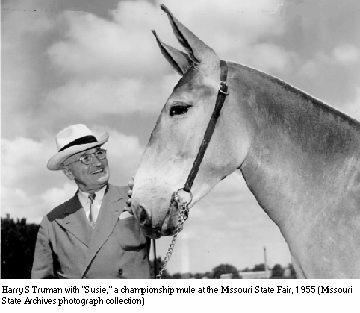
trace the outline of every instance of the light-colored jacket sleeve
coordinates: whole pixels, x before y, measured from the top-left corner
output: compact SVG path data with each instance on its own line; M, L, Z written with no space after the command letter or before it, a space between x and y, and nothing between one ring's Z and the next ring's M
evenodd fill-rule
M37 235L37 239L35 249L33 267L32 266L31 277L32 279L55 278L54 271L54 265L53 252L51 248L50 240L49 235L49 231L50 223L47 217L45 216L42 221Z

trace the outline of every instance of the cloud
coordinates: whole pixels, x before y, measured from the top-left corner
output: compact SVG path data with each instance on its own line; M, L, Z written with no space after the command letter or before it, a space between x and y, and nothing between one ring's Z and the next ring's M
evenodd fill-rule
M55 152L55 144L54 139L46 138L40 141L38 141L28 138L22 137L18 137L13 140L2 139L1 144L2 155L1 162L2 174L1 172L2 184L9 188L17 188L26 190L28 192L33 192L38 194L40 191L46 189L51 180L51 172L45 168L48 160Z
M94 12L100 12L92 2L83 10L77 11L68 11L59 10L60 4L55 1L34 0L18 2L11 7L29 9L24 11L18 10L6 11L3 24L3 115L17 117L4 120L4 132L6 136L14 136L13 128L17 130L17 134L25 135L30 129L39 137L42 131L56 130L57 123L63 122L67 116L90 121L100 116L111 114L127 115L140 112L144 115L155 115L170 93L178 77L162 56L150 30L155 29L164 41L179 48L167 18L159 8L160 1L120 1L115 9L112 4L106 9L101 5L101 12L108 10L107 16L83 12L92 7ZM329 29L321 39L328 41L323 51L315 51L343 64L353 64L358 58L359 48L354 44L349 19L353 20L352 15L343 23L338 23L339 17L352 11L354 1L338 10L338 2L333 1L327 6L322 0L319 5L311 6L307 2L300 6L293 3L281 7L283 1L277 0L235 1L182 1L168 0L164 2L180 20L205 42L216 50L221 58L244 63L287 79L295 77L298 64L302 63L297 51L283 44L285 37L297 38L292 40L310 51L313 43L291 32L293 24L289 24L289 19L297 20L300 15L307 35L311 36L311 27ZM326 69L326 61L320 69L316 64L320 61L310 56L301 71L317 79L315 74ZM327 53L328 42L334 43L336 26L348 34L347 43L343 40L335 47L331 46ZM328 21L318 18L318 11L324 12L332 18ZM348 87L341 90L342 102L348 95ZM335 91L329 98L336 97ZM42 8L35 12L32 8ZM287 13L284 19L284 7ZM313 25L308 29L304 25ZM41 123L43 128L36 127Z
M341 107L342 110L350 116L356 119L360 122L360 87L358 87L357 89L356 87L355 97L346 103Z
M71 197L73 196L77 189L77 187L75 184L68 182L70 183L65 183L61 188L55 187L48 189L43 193L40 195L40 199L42 200L46 207L48 211L44 212L46 213L51 209L66 201Z
M49 7L49 1L45 0L20 0L18 1L13 1L10 6L3 5L3 9L6 13L6 17L3 22L2 26L5 31L5 36L9 36L12 32L14 36L16 33L26 34L35 33L40 34L49 31L53 26L53 21L51 20L46 12ZM41 10L33 10L37 7L41 7ZM13 38L19 38L17 35ZM30 10L32 13L28 14Z
M68 182L63 174L59 172L52 172L46 169L46 165L48 160L56 151L54 139L46 138L40 141L22 137L18 137L13 140L2 139L1 144L2 153L1 164L1 192L1 215L10 214L11 217L18 218L25 218L31 222L40 222L42 216L67 199L62 196L69 191ZM53 195L57 192L59 193L50 200L49 194ZM54 200L63 200L55 204Z
M302 64L300 68L299 73L306 81L310 93L340 110L346 109L347 113L356 118L353 114L357 115L358 107L358 101L353 99L357 97L357 92L360 81L360 76L358 72L349 69L359 64L360 60L358 56L358 50L354 46L346 45L341 45L334 48L331 52L327 53L321 51L316 53L313 57Z
M334 48L333 53L332 53L335 60L345 64L351 64L356 62L359 61L360 55L359 51L355 46L351 45L341 45Z
M69 117L73 120L80 119L87 123L100 116L105 117L110 114L127 115L137 113L144 115L157 115L179 78L161 54L151 31L155 28L163 40L181 49L172 32L168 19L159 7L160 1L153 4L147 1L120 1L116 9L110 9L107 18L90 13L58 10L59 4L55 1L36 0L28 2L22 1L4 16L3 31L3 114L14 118L4 119L4 135L13 138L17 135L25 136L31 130L38 139L49 131L56 132ZM278 12L280 1L275 0L267 1L263 0L235 2L228 0L221 4L216 1L186 1L185 5L176 1L170 0L164 2L180 20L217 51L221 57L233 60L239 59L251 65L267 70L284 71L292 61L291 54L275 44L262 43L260 39L270 36L279 37L284 31L284 24Z
M289 249L278 228L258 205L254 197L248 189L244 180L239 172L235 172L217 185L210 193L191 208L189 218L185 223L183 231L179 234L176 247L167 268L171 273L184 271L184 268L189 268L194 272L203 272L211 269L221 263L229 263L240 269L247 267L253 267L254 263L264 263L263 246L267 247L269 262L270 267L277 263L285 265L291 261ZM156 241L157 245L157 255L164 257L172 239L166 236ZM185 252L187 259L183 256Z
M286 50L274 44L264 43L260 43L248 48L247 51L247 55L241 57L244 63L254 67L261 71L270 73L273 72L278 73L282 73L291 72L293 68L297 61L296 53Z
M159 62L162 57L158 50L156 43L151 33L151 16L155 16L153 7L145 0L138 3L119 2L118 18L111 21L98 17L91 13L87 13L75 15L67 12L63 14L64 22L68 29L62 40L55 42L48 50L48 54L52 63L63 72L84 80L96 78L113 78L155 77L159 77L165 66L164 62ZM142 10L135 11L135 7L142 8ZM144 17L145 12L149 13Z
M209 45L215 45L222 46L224 51L228 49L232 49L242 43L252 44L256 42L261 38L265 36L278 36L283 33L285 24L282 21L279 12L281 1L274 0L236 1L227 0L221 1L208 1L204 0L198 1L184 1L180 2L172 0L164 2L167 6L178 19L191 30L196 31L196 35ZM166 32L165 28L161 33ZM255 19L258 22L254 23Z
M175 39L168 21L158 6L153 5L146 1L126 2L120 1L117 10L112 11L113 20L106 20L90 13L79 14L63 13L63 20L68 28L62 39L53 43L47 50L50 61L68 79L67 83L52 90L47 94L45 102L48 111L52 110L68 112L91 119L100 114L116 113L124 115L135 112L151 114L159 111L163 103L159 99L166 100L179 77L175 74L161 54L150 30L155 28L163 40L181 49ZM260 0L250 2L244 1L237 3L230 1L220 4L216 0L210 4L200 1L186 1L186 11L183 3L170 0L165 2L184 24L198 33L200 38L219 49L219 53L230 56L238 55L238 49L242 47L250 63L258 64L266 69L284 70L292 60L285 50L270 44L259 44L254 48L256 52L251 52L250 46L266 35L279 36L283 30L280 15L275 13L279 5L279 0L266 1ZM231 2L232 11L224 9ZM252 23L255 18L259 23Z
M40 223L42 217L48 213L52 209L67 200L74 195L76 188L74 184L67 183L60 188L55 187L45 190L43 193L37 194L30 193L23 189L17 188L9 188L2 186L2 194L1 207L2 205L1 215L4 216L8 213L12 218L16 218L20 219L24 218L31 223Z
M103 146L108 152L108 157L111 176L110 180L113 184L125 186L128 182L135 174L145 147L140 144L138 138L134 136L128 136L120 133L115 130L102 126L96 126L94 129L94 133L98 135L103 134L106 130L109 134L109 141Z
M139 78L123 78L116 80L106 78L83 82L73 80L66 84L48 93L46 101L46 105L48 110L56 109L61 114L68 114L68 112L89 120L91 120L102 114L113 114L126 115L134 112L138 112L142 114L155 113L159 113L169 95L172 88L179 78L176 74L159 77L157 81L151 83L146 80Z
M1 79L2 99L2 114L8 118L2 119L2 128L4 136L14 136L26 133L31 128L36 130L38 123L37 114L32 115L39 105L39 98L41 97L42 85L45 74L44 56L43 56L45 40L46 36L54 30L55 20L50 18L46 9L50 6L50 1L38 0L20 0L6 3L2 7L2 37L1 42L2 74ZM34 10L33 7L41 7L43 10Z

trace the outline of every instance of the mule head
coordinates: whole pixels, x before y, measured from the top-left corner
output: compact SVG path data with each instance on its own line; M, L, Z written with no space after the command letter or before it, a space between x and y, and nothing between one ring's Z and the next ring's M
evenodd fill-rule
M204 43L174 17L163 4L162 9L166 12L176 37L187 53L185 53L163 43L154 31L155 37L162 53L175 70L182 76L163 108L149 141L134 179L134 187L132 197L132 210L149 237L157 237L173 234L177 224L178 208L170 206L170 201L175 191L183 187L197 154L202 141L215 104L220 84L220 60L214 51ZM193 197L191 206L208 192L221 180L239 167L242 161L239 157L239 146L231 134L236 119L234 110L234 104L230 107L226 99L222 113L227 110L229 117L226 122L220 117L209 145L206 152L191 190Z

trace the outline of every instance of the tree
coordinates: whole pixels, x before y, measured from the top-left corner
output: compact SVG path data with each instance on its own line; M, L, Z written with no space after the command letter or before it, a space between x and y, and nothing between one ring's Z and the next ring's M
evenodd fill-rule
M236 279L240 278L237 268L229 264L220 264L220 265L215 267L212 271L213 275L213 278L219 279L222 274L232 274L232 277L233 279L238 278Z
M253 269L252 271L254 272L258 272L265 271L265 267L264 263L259 263L261 264L256 264Z
M280 264L275 264L272 270L271 278L282 278L284 273L285 268L284 270Z
M292 263L290 263L288 264L288 268L290 271L290 277L288 278L294 279L298 278L297 277L295 270Z
M34 252L37 234L40 225L32 224L27 224L25 219L14 221L8 214L6 218L1 218L1 279L27 279L31 278L31 270L33 262Z
M155 271L155 261L153 260L150 261L150 277L154 280L160 271L162 266L162 261L161 257L157 257L156 260L156 274ZM162 274L161 278L163 279L166 278L171 278L171 274L170 276L166 269L162 272Z
M202 279L203 276L204 278L204 274L202 273L195 273L195 275L193 277L196 279Z
M204 276L202 276L210 279L213 278L213 273L211 272L205 272Z
M182 277L181 273L177 272L178 273L174 273L171 278L174 279L181 279Z

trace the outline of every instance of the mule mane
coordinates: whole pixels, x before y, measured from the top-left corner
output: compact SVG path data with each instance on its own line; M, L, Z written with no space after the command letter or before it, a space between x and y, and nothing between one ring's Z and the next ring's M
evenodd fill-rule
M347 121L352 125L358 128L360 127L360 122L341 111L329 105L318 99L290 84L284 81L279 78L266 73L254 68L248 66L232 63L242 67L250 72L253 72L258 74L264 78L269 79L276 84L282 87L286 90L296 94L301 97L306 101L309 101L315 105L321 107L325 111L331 114L338 116Z
M231 76L239 85L239 92L244 93L240 96L247 98L250 107L261 125L260 128L269 130L274 128L281 129L280 133L288 138L291 138L291 142L298 145L303 152L315 153L325 155L341 154L344 152L356 151L360 146L360 123L354 119L328 105L283 81L273 76L246 66L234 63L228 63L234 70Z

